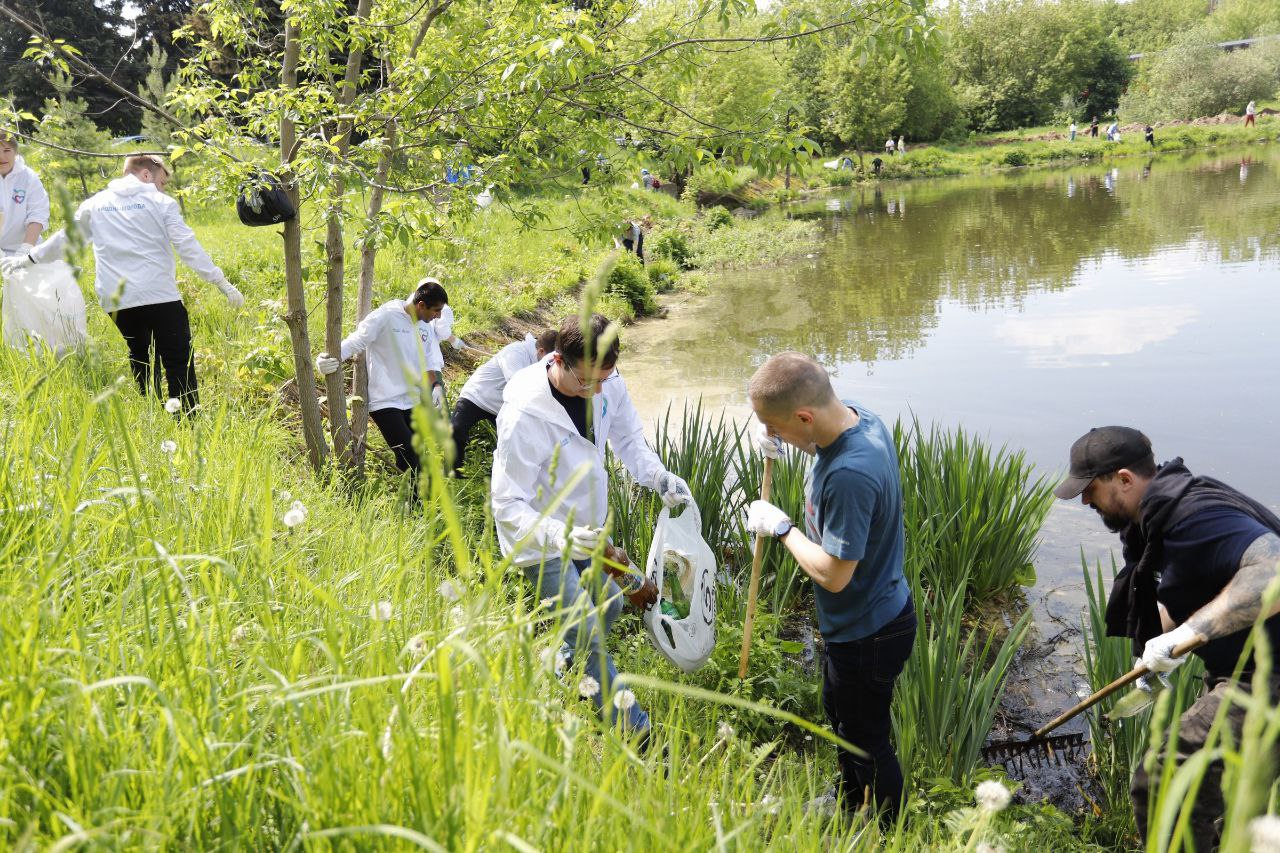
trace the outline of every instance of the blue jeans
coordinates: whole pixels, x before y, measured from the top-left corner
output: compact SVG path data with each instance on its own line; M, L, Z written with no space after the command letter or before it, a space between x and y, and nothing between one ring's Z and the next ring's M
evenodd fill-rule
M589 561L571 561L566 569L560 559L552 558L542 564L523 567L524 575L535 585L539 599L555 599L557 609L566 610L562 617L567 625L565 640L576 656L584 656L584 671L599 683L600 689L591 699L608 723L614 723L615 709L611 695L617 684L617 669L605 647L605 638L622 611L622 593L617 584L603 575L584 584L580 574L591 565ZM622 713L622 725L631 732L646 731L650 725L648 714L636 703Z

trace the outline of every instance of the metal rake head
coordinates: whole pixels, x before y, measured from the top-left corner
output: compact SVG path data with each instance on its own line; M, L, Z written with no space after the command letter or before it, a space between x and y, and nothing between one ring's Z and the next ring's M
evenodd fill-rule
M983 749L984 760L990 765L1002 765L1009 771L1021 771L1025 766L1040 767L1050 763L1065 766L1080 759L1083 755L1085 743L1083 732L1035 738L1021 741L993 742Z

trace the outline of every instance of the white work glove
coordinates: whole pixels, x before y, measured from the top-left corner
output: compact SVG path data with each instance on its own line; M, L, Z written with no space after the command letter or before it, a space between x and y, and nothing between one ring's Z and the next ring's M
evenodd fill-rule
M34 261L30 256L28 253L0 258L0 273L7 277L17 272L34 265Z
M332 357L327 352L321 352L315 358L314 365L317 371L321 374L326 376L331 374L338 370L340 366L340 360Z
M590 558L598 546L603 529L584 526L576 526L568 531L566 544L569 550L569 557L574 560L584 560Z
M240 291L225 278L223 278L215 285L223 294L232 308L238 310L243 306L245 301L243 296Z
M445 394L443 384L437 383L431 387L431 398L433 406L438 410L443 411L445 402Z
M33 243L25 242L20 244L17 251L19 255L28 255L33 252L35 247Z
M664 505L669 509L681 505L689 505L693 503L693 498L689 486L683 479L669 471L664 471L657 479L655 489L660 496Z
M768 433L768 429L762 422L756 421L751 430L752 440L758 452L767 459L777 459L782 456L783 448L781 439Z
M1172 653L1175 647L1200 636L1196 631L1187 625L1183 624L1148 641L1145 646L1139 663L1155 674L1173 671L1186 660L1186 656L1172 658Z
M746 527L748 531L762 537L770 537L777 536L791 525L790 519L784 511L771 503L763 500L754 500L749 507Z

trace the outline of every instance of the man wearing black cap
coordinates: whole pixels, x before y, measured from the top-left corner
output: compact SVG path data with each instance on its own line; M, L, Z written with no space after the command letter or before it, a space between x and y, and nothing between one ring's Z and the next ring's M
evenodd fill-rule
M1178 757L1180 762L1204 746L1215 717L1232 688L1250 691L1254 669L1253 654L1243 655L1245 643L1262 610L1264 592L1280 570L1280 518L1264 506L1214 478L1193 475L1178 457L1156 468L1149 438L1131 427L1110 426L1092 429L1071 446L1069 477L1054 492L1061 499L1080 497L1083 503L1094 508L1109 529L1121 535L1124 563L1110 594L1106 615L1108 636L1129 636L1141 664L1156 674L1172 671L1187 658L1172 656L1173 649L1191 640L1203 643L1193 652L1206 664L1205 691L1180 719ZM1215 761L1206 770L1191 815L1191 828L1197 851L1214 850L1224 805L1221 787L1222 761ZM1144 766L1137 767L1130 789L1139 831L1145 839L1151 782ZM1280 604L1270 607L1263 626L1273 652L1280 650ZM1246 710L1238 704L1227 707L1226 719L1238 744ZM1273 671L1268 688L1273 699L1280 694L1280 680Z

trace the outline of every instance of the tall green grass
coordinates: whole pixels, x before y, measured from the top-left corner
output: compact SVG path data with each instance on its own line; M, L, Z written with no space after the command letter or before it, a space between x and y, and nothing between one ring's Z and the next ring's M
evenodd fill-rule
M994 450L961 429L948 431L932 425L927 430L915 419L909 426L898 421L894 433L901 466L909 568L925 587L947 590L964 581L973 599L982 600L1035 582L1033 560L1041 527L1053 501L1052 485L1046 477L1036 478L1023 453L1003 448Z

